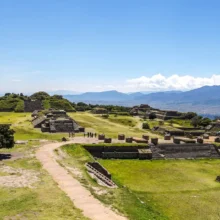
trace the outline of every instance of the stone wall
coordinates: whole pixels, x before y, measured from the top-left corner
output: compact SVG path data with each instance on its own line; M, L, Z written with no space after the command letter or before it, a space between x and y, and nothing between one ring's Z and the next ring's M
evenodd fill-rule
M24 103L24 112L34 112L36 110L43 110L43 106L41 101L39 100L34 100L36 101L30 100L25 100Z
M110 158L119 159L135 159L139 158L139 153L137 152L102 152L102 158L105 159L112 159Z
M163 158L220 158L220 156L217 152L215 148L212 144L160 144L151 148L152 152L152 155L153 159L158 157L158 155L161 155L165 157Z

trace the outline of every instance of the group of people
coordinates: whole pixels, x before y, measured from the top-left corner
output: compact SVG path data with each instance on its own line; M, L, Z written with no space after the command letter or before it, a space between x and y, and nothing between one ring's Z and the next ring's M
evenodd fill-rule
M88 132L86 133L84 133L84 137L88 136L86 137L91 138L95 137L96 139L97 134L96 133Z
M73 132L69 132L69 137L73 137L71 138L75 137L75 133Z

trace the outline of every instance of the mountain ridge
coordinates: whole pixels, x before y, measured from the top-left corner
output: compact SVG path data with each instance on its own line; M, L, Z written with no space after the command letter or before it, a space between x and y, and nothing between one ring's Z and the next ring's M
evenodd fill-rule
M67 99L73 102L84 102L94 104L118 104L126 106L129 106L143 104L148 104L160 108L166 108L170 107L172 109L183 111L190 111L192 105L194 110L198 108L197 112L205 111L208 113L213 113L217 114L220 110L220 86L206 86L188 91L183 92L179 91L172 91L158 92L147 94L143 94L142 92L130 93L130 94L119 92L115 90L106 91L102 92L89 92L77 95L73 95L63 96ZM211 109L214 108L214 110Z

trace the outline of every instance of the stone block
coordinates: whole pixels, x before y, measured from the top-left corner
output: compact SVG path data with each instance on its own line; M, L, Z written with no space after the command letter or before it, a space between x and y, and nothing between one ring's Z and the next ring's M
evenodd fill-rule
M151 143L155 145L159 144L158 143L158 138L151 138Z
M98 140L104 140L105 139L105 135L103 134L99 134L98 136Z
M110 138L105 138L104 141L104 143L111 143L112 141L112 139Z
M123 134L119 134L118 136L118 140L125 140L125 135Z
M216 137L215 140L216 143L220 143L220 137Z
M127 137L126 139L126 143L132 143L133 139L132 137Z
M164 139L165 140L171 140L171 135L169 134L165 134Z
M203 138L199 137L198 139L197 137L197 143L203 144L202 143L204 142Z
M205 139L209 139L209 135L208 134L204 134L203 137Z
M148 141L149 139L149 135L144 135L146 134L142 135L142 138Z

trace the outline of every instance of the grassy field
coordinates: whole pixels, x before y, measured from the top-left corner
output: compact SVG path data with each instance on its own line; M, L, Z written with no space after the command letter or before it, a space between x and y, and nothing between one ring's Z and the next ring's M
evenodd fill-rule
M82 126L86 127L88 132L89 131L100 133L104 133L109 137L115 138L121 133L125 134L126 136L141 137L143 133L147 133L151 135L152 136L156 136L161 137L148 131L144 130L139 127L138 128L138 123L140 123L140 119L137 119L130 116L120 116L114 117L112 114L109 119L105 119L100 116L88 113L82 113L76 112L78 113L69 113L69 115L73 118Z
M129 218L127 219L136 220L140 220L153 219L162 220L169 219L161 212L159 213L156 206L152 202L144 203L140 200L140 198L127 187L120 186L119 188L115 189L111 189L98 185L96 181L92 180L86 171L85 166L84 166L86 162L94 160L88 152L83 148L79 145L68 145L61 148L70 156L63 160L64 166L71 167L75 170L79 170L82 172L82 176L75 176L81 183L83 185L90 190L93 195L105 204L110 205L115 209L122 213ZM103 194L99 192L104 192Z
M112 175L112 177L119 187L118 189L107 189L108 195L101 196L92 191L93 187L90 188L94 195L103 202L111 205L126 215L131 219L137 220L154 219L174 219L183 220L187 219L204 220L211 219L215 220L220 218L220 212L219 208L220 198L220 183L214 181L219 174L220 164L219 160L160 160L156 161L138 160L100 160L99 161ZM62 147L71 157L66 161L68 166L74 166L84 171L83 183L87 186L91 185L91 180L86 174L84 166L85 162L93 160L89 154L78 145ZM97 185L94 180L92 186Z
M17 145L12 150L1 149L0 152L22 153L24 154L22 158L12 161L4 160L0 162L0 167L7 166L16 169L22 168L25 172L30 171L34 172L39 177L39 181L33 184L33 188L25 187L3 187L0 180L0 219L40 219L44 220L57 219L85 219L80 210L76 209L73 205L71 200L60 190L55 182L51 178L46 171L42 169L41 165L32 155L39 144L38 142L32 142L31 144L25 145ZM0 176L10 176L10 174L5 172L1 172ZM19 174L13 174L14 176Z
M219 160L195 160L191 161L187 160L171 161L173 160L161 161L149 161L127 160L100 160L100 162L112 175L115 182L122 187L126 187L140 199L145 204L153 204L161 214L162 213L170 219L219 219L220 215L219 205L220 199L220 184L214 180L218 174L219 176L220 164Z
M76 112L78 113L68 113L71 117L77 121L81 126L86 127L86 131L96 132L97 133L105 133L109 137L116 138L120 132L128 136L132 136L141 137L143 133L147 133L153 136L159 136L151 133L148 131L141 129L140 123L141 123L140 119L129 116L120 116L114 117L112 114L109 119L105 119L100 116L91 114L86 112L87 113ZM58 133L54 134L48 133L43 133L38 129L33 128L31 121L31 113L18 113L10 112L6 113L4 112L0 112L0 123L11 123L12 127L15 131L15 140L43 139L52 140L61 140L62 137L68 137L68 133ZM79 133L78 136L83 135Z

